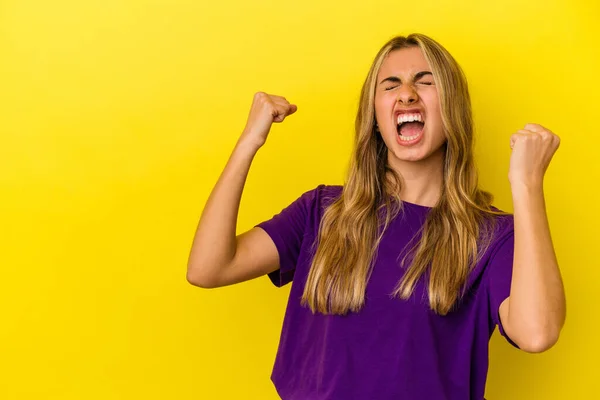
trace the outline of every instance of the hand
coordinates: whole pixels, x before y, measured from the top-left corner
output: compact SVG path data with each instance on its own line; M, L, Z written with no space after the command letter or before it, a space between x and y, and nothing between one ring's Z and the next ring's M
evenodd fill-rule
M509 179L511 185L520 184L531 186L541 187L543 183L543 177L554 154L558 148L560 143L560 138L549 130L538 124L527 124L524 128L511 136L510 143L512 151L510 162Z
M239 141L251 143L259 148L265 143L271 127L274 122L280 123L289 115L293 114L297 110L297 106L288 102L284 97L269 94L262 92L257 92L254 96L246 126L239 140Z

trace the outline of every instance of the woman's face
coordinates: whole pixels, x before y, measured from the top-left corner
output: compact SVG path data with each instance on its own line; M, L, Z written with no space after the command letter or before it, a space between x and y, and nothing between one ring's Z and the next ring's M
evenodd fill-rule
M375 114L380 133L388 149L388 159L394 164L394 158L400 161L421 161L440 151L446 140L442 124L439 98L430 67L419 47L411 47L393 51L387 56L378 74L375 98Z

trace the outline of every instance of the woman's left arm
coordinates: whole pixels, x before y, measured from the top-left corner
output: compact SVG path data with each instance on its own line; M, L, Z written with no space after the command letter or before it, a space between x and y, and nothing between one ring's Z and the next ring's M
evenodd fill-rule
M560 138L547 129L537 124L528 124L511 137L511 146L512 150L509 175L513 199L514 213L514 260L510 296L501 304L499 312L501 321L506 334L524 351L537 353L547 350L556 343L565 321L566 307L564 288L552 242L546 210L543 189L543 177L550 162L560 143Z

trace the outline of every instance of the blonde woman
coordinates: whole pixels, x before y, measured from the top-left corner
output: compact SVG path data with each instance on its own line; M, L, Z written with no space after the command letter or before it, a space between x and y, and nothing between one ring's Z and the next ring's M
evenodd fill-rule
M293 281L271 380L283 400L333 400L366 399L454 400L483 399L488 366L488 345L495 326L511 344L527 352L542 352L555 344L565 320L565 294L549 230L542 187L544 174L559 144L559 138L541 125L529 124L512 135L509 176L514 204L514 217L491 206L492 196L480 189L473 157L473 125L467 81L457 62L440 44L423 34L392 38L377 54L362 89L356 121L355 149L344 186L321 185L305 193L277 215L236 237L236 219L245 180L255 153L264 145L271 125L298 111L283 97L260 92L255 95L246 126L203 211L190 254L186 279L197 287L216 288L267 275L277 287Z

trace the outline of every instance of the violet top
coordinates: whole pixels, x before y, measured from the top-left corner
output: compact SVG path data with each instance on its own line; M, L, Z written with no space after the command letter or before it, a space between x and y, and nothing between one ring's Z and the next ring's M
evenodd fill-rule
M280 269L268 275L277 287L292 283L271 379L282 400L479 400L483 399L488 368L489 340L497 324L500 332L512 345L517 346L504 334L498 312L501 302L509 296L512 272L514 241L513 216L498 216L493 241L466 281L468 289L458 308L444 316L437 315L429 308L426 284L422 278L417 284L411 298L403 300L389 296L405 271L397 261L401 251L422 226L431 208L405 202L403 209L391 223L383 236L366 289L365 306L358 312L343 316L314 314L300 303L312 259L311 246L316 237L324 209L341 195L342 187L321 185L304 194L278 214L256 226L265 230L276 245L280 259Z

